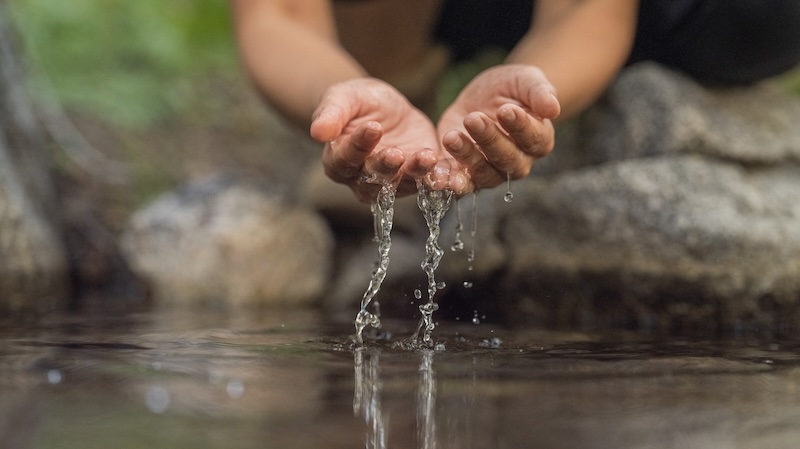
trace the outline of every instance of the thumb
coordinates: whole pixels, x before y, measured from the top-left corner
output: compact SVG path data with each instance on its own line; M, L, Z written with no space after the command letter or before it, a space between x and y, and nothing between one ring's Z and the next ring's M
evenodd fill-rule
M548 83L540 83L531 90L528 99L530 103L529 107L532 113L538 117L544 119L554 119L560 115L561 110L561 106L556 96L554 87Z
M323 95L322 99L312 115L312 122L310 128L310 133L311 137L320 142L327 142L332 140L339 136L350 121L354 118L352 113L353 109L352 101L354 96L348 93L343 86L331 86Z
M328 142L333 140L341 134L348 121L344 113L341 108L335 105L320 105L314 113L312 117L312 122L310 126L310 133L311 137L319 142Z

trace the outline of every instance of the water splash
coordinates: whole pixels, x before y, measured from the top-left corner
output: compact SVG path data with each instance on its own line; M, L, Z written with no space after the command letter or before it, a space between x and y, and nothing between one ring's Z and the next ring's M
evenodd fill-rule
M511 191L511 174L507 172L507 190L505 194L504 195L504 200L507 204L508 203L512 201L514 196L512 192Z
M422 330L421 344L425 347L433 347L431 333L435 327L432 314L439 309L433 298L440 286L435 282L435 271L439 264L444 252L438 244L438 239L441 231L440 224L441 220L449 208L453 195L452 190L433 190L418 179L417 184L418 191L417 202L419 208L422 212L429 230L429 235L425 245L426 255L421 264L428 278L428 302L419 306L422 316L412 339L418 342Z
M464 243L461 237L463 230L463 225L461 216L460 199L455 202L456 219L456 223L454 239L450 249L455 252L460 251L464 249Z
M468 251L467 259L468 265L468 271L473 271L473 263L475 259L476 237L477 232L478 212L478 195L477 191L472 193L472 212L470 234L470 247Z
M381 327L379 308L376 301L375 313L369 312L367 307L378 292L385 278L389 263L389 251L391 247L391 233L393 222L394 206L396 191L392 183L386 182L381 185L376 201L372 206L375 234L378 244L379 257L377 266L373 272L367 289L362 298L359 311L354 321L354 325L356 330L355 339L358 344L363 344L363 331L368 325L377 328Z

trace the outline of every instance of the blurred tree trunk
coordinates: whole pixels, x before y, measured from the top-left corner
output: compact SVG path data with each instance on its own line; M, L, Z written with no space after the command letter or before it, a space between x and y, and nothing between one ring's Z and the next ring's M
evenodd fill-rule
M38 309L53 302L67 290L67 264L59 221L58 201L54 185L49 154L45 149L46 142L44 129L35 116L31 101L26 92L24 72L16 43L9 25L5 0L0 0L0 310Z

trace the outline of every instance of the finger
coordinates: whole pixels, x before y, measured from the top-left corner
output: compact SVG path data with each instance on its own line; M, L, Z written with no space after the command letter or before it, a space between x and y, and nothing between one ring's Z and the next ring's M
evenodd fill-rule
M368 122L359 126L351 135L329 143L323 155L323 163L329 176L335 179L340 178L352 178L359 174L365 161L382 137L382 126L376 122Z
M530 116L527 112L517 105L511 104L505 104L498 109L496 114L501 125L516 144L519 149L525 153L536 158L544 157L552 151L554 144L554 130L551 122L548 120L543 121Z
M398 177L399 172L405 161L405 156L401 150L395 147L389 147L374 153L366 158L364 165L364 171L367 176L376 175L375 181L391 181Z
M423 149L409 156L401 169L402 173L412 178L420 178L426 175L434 168L438 161L438 159L434 151L430 149Z
M315 111L309 131L312 138L320 142L328 142L338 137L342 132L347 122L347 118L345 113L340 107L333 105L327 105Z
M503 174L510 174L514 179L526 176L530 169L531 159L521 151L511 137L503 132L489 117L482 113L477 112L468 114L464 120L465 127L488 161L495 169Z
M454 175L453 183L458 183L464 192L478 188L493 187L504 181L506 177L505 173L500 173L495 167L491 165L478 147L468 136L461 132L456 130L451 130L443 136L442 143L446 150L450 153L460 166L465 168L469 174L468 178L462 175L463 173ZM454 186L454 190L458 191Z
M528 107L534 116L543 119L554 119L560 115L561 109L560 103L556 96L554 87L548 83L539 82L533 85L528 92L527 99L528 103Z

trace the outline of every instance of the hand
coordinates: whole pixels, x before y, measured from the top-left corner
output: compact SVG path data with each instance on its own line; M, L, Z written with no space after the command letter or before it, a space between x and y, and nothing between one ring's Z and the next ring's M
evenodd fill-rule
M404 96L385 82L370 78L360 78L337 84L327 90L312 117L311 136L324 144L323 159L326 174L335 181L349 185L358 199L364 202L374 202L381 182L391 182L398 187L398 196L416 192L415 179L432 173L442 153L433 124L422 112L412 106Z
M438 124L443 146L469 175L470 183L469 190L494 187L506 181L508 176L517 179L527 176L534 161L551 153L554 143L554 129L551 121L560 114L560 105L555 96L555 90L540 70L532 66L522 65L501 65L486 70L473 79L462 91L453 103L443 114Z

